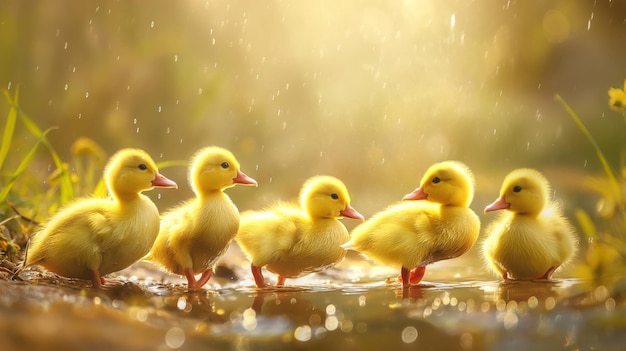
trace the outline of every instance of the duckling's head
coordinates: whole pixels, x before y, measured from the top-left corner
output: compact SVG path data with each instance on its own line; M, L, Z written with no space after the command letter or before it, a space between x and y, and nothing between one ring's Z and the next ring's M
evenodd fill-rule
M468 207L472 200L474 195L474 176L470 169L463 163L456 161L446 161L432 165L426 172L420 183L419 187L411 193L406 195L402 200L422 200L424 199L444 205Z
M339 179L329 176L316 176L307 180L304 184L300 193L300 203L303 208L311 218L337 218L346 217L361 220L365 219L362 215L350 206L350 197L347 188Z
M128 148L119 151L113 155L105 168L104 175L105 180L109 193L118 198L131 196L135 196L142 191L149 190L155 187L176 188L177 184L163 176L159 173L156 165L152 159L144 150Z
M193 156L189 173L189 182L195 194L199 196L205 194L215 191L218 191L235 186L237 184L252 185L257 186L257 182L240 171L240 165L232 153L226 149L214 146L210 146L200 150Z
M550 196L550 186L546 178L539 172L533 169L524 168L515 170L508 174L505 178L501 187L500 196L496 201L485 208L485 213L503 209L507 209L514 212L522 214L536 215L540 213L548 203Z

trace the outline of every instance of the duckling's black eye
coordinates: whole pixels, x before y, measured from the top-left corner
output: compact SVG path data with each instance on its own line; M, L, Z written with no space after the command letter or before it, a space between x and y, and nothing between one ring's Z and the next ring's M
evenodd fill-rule
M519 192L522 190L522 187L518 185L516 186L514 186L513 191L514 192L518 193Z
M230 165L229 164L229 163L225 161L226 162L221 163L221 167L224 169L228 169Z
M144 164L139 164L138 167L140 170L147 170L148 167Z
M330 196L332 197L330 198L337 200L339 198L338 194L334 193L333 192Z
M432 183L436 184L440 182L442 180L438 177L434 177L432 180Z

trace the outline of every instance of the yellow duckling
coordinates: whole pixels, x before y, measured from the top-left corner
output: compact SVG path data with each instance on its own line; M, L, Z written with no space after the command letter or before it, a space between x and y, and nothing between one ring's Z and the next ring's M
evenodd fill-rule
M33 238L29 245L24 266L39 265L62 276L91 280L94 287L99 288L104 281L101 276L124 269L143 257L150 249L159 231L159 213L155 204L147 197L139 193L157 187L176 188L176 183L159 174L154 162L146 152L136 149L122 149L113 156L105 168L104 177L108 191L112 198L108 199L89 198L78 200L53 216L47 224Z
M237 231L240 222L239 211L224 190L240 184L257 186L257 182L240 171L240 165L231 152L219 147L212 146L201 149L193 156L189 170L189 183L196 197L170 210L162 216L160 231L152 249L146 259L160 264L173 273L185 276L191 289L200 288L206 284L213 274L213 265L225 253ZM195 275L201 273L200 278L196 280Z
M428 200L426 201L404 201L390 206L354 229L351 234L352 239L342 247L358 251L377 262L391 266L401 266L401 273L403 288L419 283L425 274L425 266L438 261L457 257L468 251L477 240L480 229L480 222L478 217L469 207L474 195L473 175L467 166L457 161L447 161L432 165L425 174L416 190L405 196L402 200Z
M294 278L333 266L345 257L346 251L339 246L349 240L348 231L338 219L344 217L363 220L363 216L350 206L350 196L345 186L339 179L328 176L315 176L305 182L299 195L300 205L279 203L264 211L243 213L240 227L235 239L251 262L251 269L256 285L260 288L267 286L261 271L263 267L278 275L277 286L283 286L286 278Z
M576 241L573 227L569 223L562 215L559 206L550 200L550 186L545 177L535 169L517 169L508 174L505 178L500 192L500 196L496 201L485 208L485 213L505 209L498 220L489 225L487 232L488 236L483 245L483 253L491 268L506 280L511 279L527 280L538 279L550 279L554 271L572 257L576 249Z

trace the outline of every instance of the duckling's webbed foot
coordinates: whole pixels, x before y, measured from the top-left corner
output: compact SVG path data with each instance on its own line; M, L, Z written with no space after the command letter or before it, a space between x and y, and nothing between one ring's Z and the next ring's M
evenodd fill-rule
M424 275L425 275L425 271L426 267L424 266L417 266L412 270L407 269L409 268L402 267L401 271L401 275L402 283L403 287L408 287L412 285L418 285L421 281Z

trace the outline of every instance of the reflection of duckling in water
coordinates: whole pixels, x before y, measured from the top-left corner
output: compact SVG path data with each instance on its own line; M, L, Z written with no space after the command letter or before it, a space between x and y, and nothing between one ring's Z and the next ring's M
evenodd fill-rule
M285 316L295 325L304 325L312 323L315 324L323 324L327 316L325 306L321 307L308 300L298 289L291 292L269 292L259 291L254 295L254 299L251 308L256 312L257 316L262 315L266 317L276 317Z
M500 210L504 210L499 218L487 228L487 237L483 245L483 253L490 267L506 280L511 279L519 280L550 279L556 269L570 260L576 250L576 241L573 227L569 223L562 215L559 206L549 200L550 188L547 180L538 171L531 169L518 169L508 174L504 180L499 197L496 201L485 208L485 213Z
M349 240L348 231L338 219L344 217L362 220L363 216L350 206L350 197L345 186L339 179L328 176L315 176L304 182L300 195L300 208L290 204L278 204L265 211L243 213L239 230L235 239L250 261L252 273L256 284L259 288L267 286L261 270L265 266L269 271L278 274L277 286L283 286L286 278L293 278L326 269L341 261L347 252L339 246Z
M389 266L401 266L401 274L403 287L419 283L424 276L426 265L442 260L458 257L468 251L474 244L478 236L480 228L479 218L469 207L474 195L473 175L466 165L459 162L448 161L435 164L428 169L421 181L419 188L412 193L405 196L403 200L428 200L426 201L405 201L391 206L352 230L351 241L342 246L360 252L373 260Z
M519 302L524 301L528 302L530 298L535 297L537 302L543 302L549 298L558 298L559 296L557 284L551 281L543 281L539 282L533 281L509 281L507 282L503 282L498 285L497 292L498 298L508 302L509 301L514 301Z
M189 172L189 180L196 197L170 210L162 216L160 232L149 255L144 259L158 263L173 273L186 276L189 288L201 288L212 277L214 264L227 250L239 226L239 211L223 190L239 184L250 185L257 185L256 181L241 172L239 164L230 151L217 147L207 147L197 152L192 160ZM201 277L196 280L195 275L200 273Z
M40 232L33 237L28 249L24 266L40 265L52 272L71 278L90 279L94 287L99 288L104 281L101 276L124 269L137 261L149 251L158 233L159 227L159 213L155 204L141 192L157 187L174 188L177 184L159 174L154 162L146 152L136 149L123 149L116 153L105 168L104 177L111 199L90 198L78 200L53 216Z

